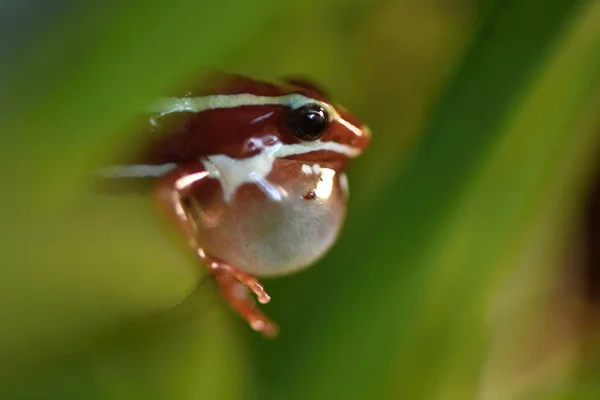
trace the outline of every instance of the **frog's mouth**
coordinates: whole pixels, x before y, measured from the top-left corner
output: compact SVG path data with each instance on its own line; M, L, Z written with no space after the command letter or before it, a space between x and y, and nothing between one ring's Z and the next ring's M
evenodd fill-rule
M291 162L301 165L302 171L306 173L317 170L322 169L328 169L340 172L341 171L345 170L348 163L348 159L332 159L329 157L325 158L321 157L306 157L299 156L282 159Z

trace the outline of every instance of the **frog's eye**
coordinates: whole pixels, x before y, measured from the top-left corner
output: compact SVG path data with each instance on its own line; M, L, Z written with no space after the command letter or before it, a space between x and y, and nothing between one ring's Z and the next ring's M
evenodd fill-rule
M291 132L299 138L299 139L307 141L319 139L324 133L329 124L329 117L325 109L318 104L312 103L314 104L307 104L289 111L287 118L287 125Z

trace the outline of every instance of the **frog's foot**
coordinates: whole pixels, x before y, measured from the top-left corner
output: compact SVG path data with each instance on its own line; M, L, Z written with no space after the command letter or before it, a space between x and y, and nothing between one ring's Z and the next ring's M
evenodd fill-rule
M249 296L247 289L253 292L260 303L264 304L270 302L270 297L259 282L253 277L235 267L223 262L214 260L210 260L207 264L211 273L215 279L223 296L227 301L242 317L246 319L251 327L255 330L269 337L275 337L278 331L277 325L271 321L268 317L257 308L251 296Z

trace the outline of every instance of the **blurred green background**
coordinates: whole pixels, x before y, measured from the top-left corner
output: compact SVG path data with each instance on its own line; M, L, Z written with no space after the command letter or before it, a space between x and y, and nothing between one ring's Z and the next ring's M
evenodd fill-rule
M599 267L589 255L600 240L592 230L594 210L589 200L597 181L600 143L600 2L591 0L381 0L280 2L273 0L210 2L186 0L76 1L6 0L0 3L2 34L0 74L1 233L0 300L0 399L600 399L598 309L586 290ZM123 147L132 117L158 94L195 70L208 67L268 79L284 75L306 75L326 86L335 98L371 126L374 140L368 152L352 164L350 212L341 238L324 260L300 274L264 282L274 301L263 309L282 326L277 340L263 340L222 304L207 280L189 297L203 273L175 240L163 231L144 197L105 198L91 192L87 183L91 169Z

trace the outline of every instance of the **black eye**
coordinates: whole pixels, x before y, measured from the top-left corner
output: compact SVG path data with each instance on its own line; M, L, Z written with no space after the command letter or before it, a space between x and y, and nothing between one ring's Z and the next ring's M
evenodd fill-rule
M292 133L302 140L315 140L321 137L324 133L329 123L329 118L327 113L319 104L308 104L297 108L290 110L287 119L287 124Z

